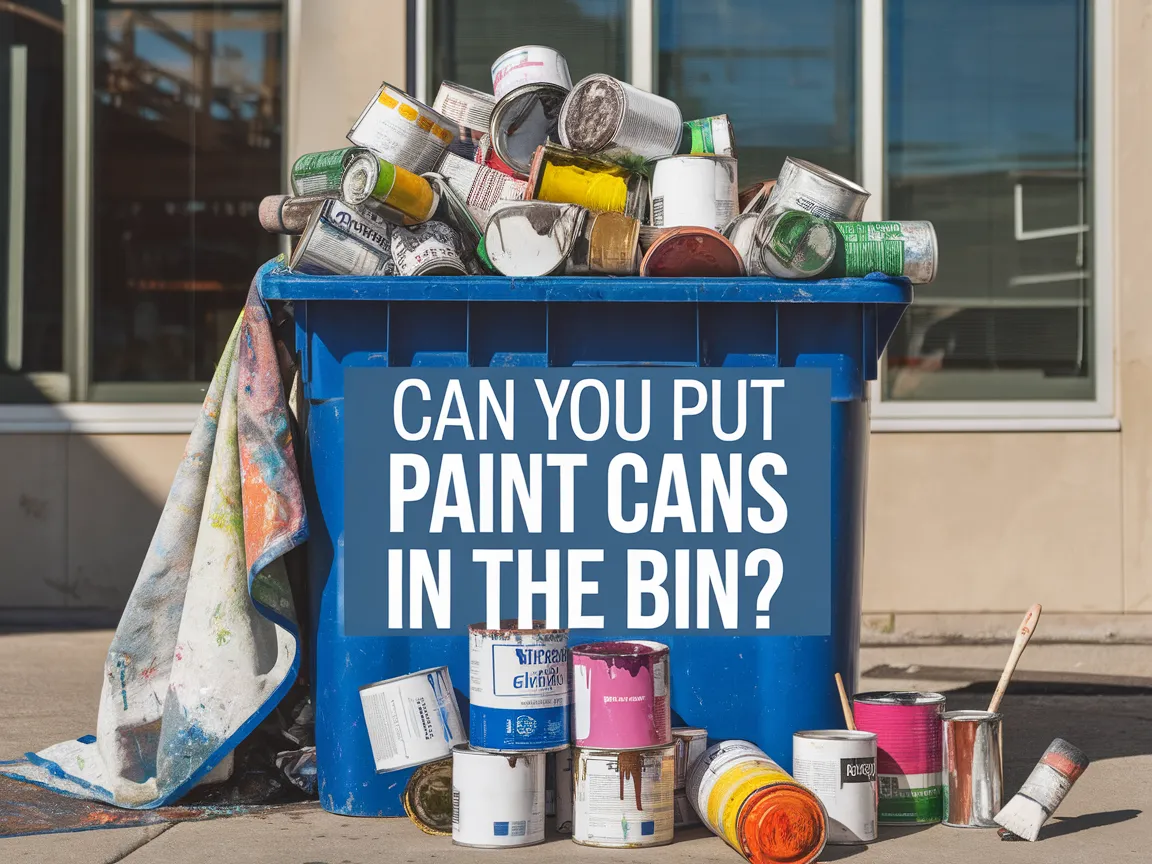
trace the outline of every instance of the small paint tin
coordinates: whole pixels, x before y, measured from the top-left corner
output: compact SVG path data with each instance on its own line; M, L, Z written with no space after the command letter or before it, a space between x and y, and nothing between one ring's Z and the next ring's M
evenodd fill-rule
M571 833L573 818L573 750L569 747L563 750L548 754L547 760L552 767L554 782L554 803L553 808L556 821L556 828L559 833Z
M800 731L793 735L793 774L796 780L814 793L824 806L828 819L828 845L851 845L871 842L877 838L877 813L878 791L876 771L877 738L875 733L845 730Z
M545 753L525 753L511 755L493 754L461 745L454 748L452 754L452 841L457 845L484 848L499 848L534 845L545 840Z
M659 157L652 161L652 226L660 227L702 226L720 231L738 214L737 160L724 156L676 156Z
M433 170L449 145L456 139L456 123L385 82L373 97L347 135L352 144L367 148L381 158L416 175Z
M554 84L534 83L515 88L499 100L493 112L489 131L492 147L500 161L509 167L521 178L528 178L537 148L556 137L560 112L569 91Z
M334 195L340 193L344 170L357 156L368 154L368 150L362 147L347 147L332 150L305 154L301 156L294 162L290 174L292 192L296 195Z
M388 239L387 249L368 242L366 234L355 236L325 215L326 205L314 210L303 233L297 242L290 259L289 268L292 272L314 275L357 275L378 276L393 275L397 272ZM391 226L381 222L373 226L382 236L389 236ZM334 200L332 204L344 206Z
M668 645L650 641L609 641L578 646L571 651L573 667L574 741L576 747L606 750L639 750L672 745L669 689L670 677Z
M965 828L997 828L994 818L1002 806L1003 783L1002 746L1002 714L985 711L961 710L942 714L942 736L944 777L942 811L944 825Z
M573 86L565 57L554 49L540 45L526 45L509 50L500 56L491 67L493 90L497 102L515 89L530 84L550 84L568 90Z
M434 215L440 200L427 180L374 155L369 154L355 158L346 169L342 185L341 197L345 202L372 210L386 220L395 224L413 225L426 221Z
M570 251L583 226L588 211L577 205L532 201L528 202L504 202L495 209L485 229L484 244L489 259L497 271L506 276L542 276L554 274L563 269Z
M674 792L673 808L674 812L674 828L690 827L701 824L699 817L692 806L685 791L678 790Z
M491 116L496 100L492 95L478 91L455 82L443 81L432 104L432 109L454 123L454 140L448 147L448 152L472 160L479 140L489 129Z
M570 251L564 270L566 275L637 275L640 264L639 240L640 224L637 220L619 213L609 212L590 212L585 220L583 228Z
M560 112L559 137L564 146L577 151L611 157L630 155L651 159L676 153L681 140L682 118L678 106L672 101L641 90L605 74L595 74L582 79L571 89Z
M464 203L475 221L482 228L486 225L495 206L502 201L524 200L527 187L525 182L493 169L467 160L453 153L446 153L437 171L445 181Z
M448 669L442 666L428 669L361 687L359 691L366 726L377 773L388 772L436 761L448 757L455 746L467 742Z
M716 231L701 227L681 227L671 229L652 244L645 254L641 264L641 276L666 277L735 277L745 275L743 260L732 244Z
M755 229L750 256L757 271L784 279L799 279L814 278L828 270L836 253L838 236L832 222L804 211L787 210L783 211L766 211L759 216Z
M410 227L395 226L392 233L392 253L398 276L438 276L467 275L468 271L464 263L462 242L459 234L443 222L430 220L416 226Z
M674 826L674 789L675 761L674 747L621 751L576 747L574 763L574 811L572 839L580 845L614 848L634 848L665 845L672 841Z
M282 195L273 195L264 197L259 206L258 216L261 226L270 233L285 235L298 235L302 234L314 210L330 199L327 195L294 196Z
M672 727L673 743L676 749L676 763L675 790L685 790L689 770L692 765L707 749L707 729L695 727Z
M775 212L787 210L802 210L829 220L840 221L858 221L863 214L865 204L870 194L860 186L826 169L806 161L789 157L785 161L778 178L767 198L765 212Z
M435 836L451 836L453 808L452 758L426 764L417 768L406 786L402 801L406 814L423 832Z
M527 199L578 204L592 211L620 213L638 220L644 216L649 196L649 186L647 178L620 165L591 157L552 143L546 143L539 147L533 157L528 176Z
M862 277L876 271L891 276L905 276L915 284L926 284L935 280L938 267L938 246L936 233L932 223L927 221L907 221L903 222L833 222L838 235L839 243L832 269L837 276Z
M877 776L879 788L879 825L930 824L941 821L943 788L941 731L941 716L945 710L945 697L938 693L910 691L861 693L853 698L857 729L877 734Z
M688 155L715 155L736 157L734 130L727 114L686 121L684 121L678 153Z
M541 629L517 630L517 620L501 621L502 629L491 630L478 623L469 627L470 693L470 743L473 748L495 752L554 751L568 748L570 698L568 631L563 629Z

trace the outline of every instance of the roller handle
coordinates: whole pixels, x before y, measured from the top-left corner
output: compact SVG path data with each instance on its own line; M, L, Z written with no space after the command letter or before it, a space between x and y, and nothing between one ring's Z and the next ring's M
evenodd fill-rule
M1033 635L1041 613L1041 604L1034 604L1027 612L1018 630L1009 658L998 683L988 708L989 712L993 713L997 712L1007 688L1021 656L1025 648Z

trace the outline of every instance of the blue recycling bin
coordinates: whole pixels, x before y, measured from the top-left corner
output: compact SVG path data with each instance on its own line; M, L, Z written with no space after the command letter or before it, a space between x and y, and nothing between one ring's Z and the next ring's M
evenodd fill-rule
M830 637L700 636L660 637L672 646L672 716L707 726L710 738L750 738L789 768L793 730L840 727L842 720L832 678L836 671L855 682L861 608L861 577L869 418L867 382L876 378L878 360L914 293L908 280L881 276L808 282L755 278L718 279L430 277L308 277L277 268L263 276L263 297L293 302L306 404L305 481L309 496L312 663L320 800L326 811L355 816L403 816L402 795L412 770L376 774L357 689L366 684L441 664L448 666L467 725L468 648L466 636L348 637L343 633L344 443L344 371L353 367L572 367L576 366L821 367L831 371L832 584Z

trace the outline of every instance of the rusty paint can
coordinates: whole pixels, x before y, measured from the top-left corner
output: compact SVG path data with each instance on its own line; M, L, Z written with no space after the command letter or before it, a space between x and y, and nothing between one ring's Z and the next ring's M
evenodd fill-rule
M545 840L545 753L524 753L513 755L495 754L460 745L452 750L452 838L455 845L485 848L501 848L534 845Z
M354 144L368 149L381 158L416 175L433 170L444 152L456 138L456 123L385 82L373 97L347 135L348 139Z
M666 277L737 277L745 274L743 260L733 244L716 231L701 227L681 227L671 229L652 244L645 254L641 264L641 276Z
M548 761L551 766L554 780L554 797L553 814L556 820L556 828L559 833L571 833L573 818L573 751L570 746L563 750L548 754Z
M364 686L359 691L366 727L377 772L382 773L432 762L448 757L456 745L467 741L447 667L436 667Z
M576 747L574 763L574 812L572 838L577 844L613 848L635 848L664 845L672 842L675 818L674 803L675 747L670 746L644 750L615 751Z
M372 154L355 158L346 169L342 185L341 197L347 203L369 209L394 224L412 225L426 221L434 215L439 204L439 198L427 180Z
M672 740L669 688L670 680L668 645L650 641L611 641L583 645L572 649L574 722L574 744L578 747L605 750L637 750L670 745Z
M709 748L689 772L687 794L702 822L753 864L805 864L815 861L824 847L827 833L827 821L822 804L813 793L798 783L762 750L751 742L735 740L722 742Z
M1003 783L1002 744L1002 714L987 711L961 710L942 714L942 735L944 780L942 805L943 823L951 827L974 828L997 828L994 818L1002 807Z
M926 284L935 280L938 267L938 246L936 233L932 223L927 221L885 222L833 222L839 237L838 249L832 267L832 273L839 276L860 277L876 272L892 276L905 276L915 284Z
M824 806L828 819L828 845L850 845L867 843L877 839L877 814L878 792L876 773L877 740L875 733L845 730L798 731L793 737L793 772L795 779L816 794Z
M621 213L639 221L645 215L649 196L649 186L647 178L620 165L591 157L549 142L537 148L530 166L526 199L578 204L592 211Z
M832 222L805 211L796 210L774 211L768 210L758 216L750 254L756 271L785 279L801 279L814 278L825 272L832 263L838 247L838 236Z
M734 129L727 114L684 121L678 153L688 155L715 155L736 157Z
M702 226L720 231L738 214L737 160L724 156L676 156L660 157L653 161L652 194L652 224L656 227Z
M472 160L480 138L487 133L496 100L492 95L478 91L455 82L443 81L432 104L433 109L455 124L454 130L455 138L448 148L448 152Z
M464 204L479 227L485 226L494 208L502 201L523 200L527 189L526 183L494 169L467 160L453 153L446 153L437 172Z
M807 161L788 157L781 169L779 176L767 198L765 212L775 212L787 210L802 210L829 220L858 221L863 214L865 204L870 194L860 186L822 167Z
M462 240L458 233L445 223L435 220L430 220L412 227L394 226L392 233L391 247L397 274L404 276L439 276L468 275Z
M680 144L682 129L682 117L678 106L672 101L641 90L605 74L595 74L582 79L571 89L560 112L559 135L562 144L571 149L608 158L633 155L648 159L675 154Z
M289 265L291 272L315 275L351 275L376 276L395 275L396 269L391 250L391 226L381 221L374 221L365 213L356 213L370 223L382 239L378 243L374 236L365 231L355 235L348 230L348 224L342 218L339 223L330 217L334 211L353 210L332 199L329 204L315 208L293 251Z
M491 67L494 94L497 102L515 89L530 84L550 84L567 90L571 89L572 83L566 60L557 50L541 45L526 45L509 50L500 56Z
M369 152L365 147L346 147L333 150L304 154L294 162L290 174L292 192L296 195L334 195L340 193L344 170L353 159Z
M707 729L695 727L673 727L672 731L673 741L676 751L676 767L675 790L682 790L686 788L687 776L691 767L704 753L707 749Z
M406 786L402 801L406 814L425 833L436 836L451 836L453 808L452 783L452 759L448 758L423 765L416 769Z
M533 158L538 147L556 137L560 113L569 91L557 85L548 83L530 83L512 90L499 100L493 112L489 132L492 148L501 162L511 168L519 177L527 178L530 172Z
M689 827L701 824L699 817L692 806L685 790L677 790L674 793L674 824L675 828Z
M493 213L485 229L484 244L488 258L496 269L505 276L519 277L552 275L562 270L576 239L580 234L588 211L578 205L531 201L521 202L503 202Z
M941 821L943 792L941 718L945 710L946 698L938 693L911 691L859 693L853 700L857 729L877 734L877 772L879 788L878 824L931 824Z
M286 235L298 235L302 234L313 211L332 198L327 195L294 196L284 195L273 195L264 197L259 206L258 215L261 226L270 233Z
M583 228L569 253L564 272L568 275L636 275L639 271L640 262L639 241L640 224L637 220L619 213L607 212L594 212L586 217Z

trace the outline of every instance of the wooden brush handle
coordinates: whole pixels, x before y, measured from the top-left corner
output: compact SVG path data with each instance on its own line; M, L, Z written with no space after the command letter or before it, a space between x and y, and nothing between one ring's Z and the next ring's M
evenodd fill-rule
M1035 604L1027 612L1017 633L1011 653L989 705L988 711L993 713L997 712L1003 697L1021 656L1033 634L1041 613L1041 604Z
M835 679L838 690L846 725L849 730L856 731L856 727L854 717L841 675L838 671L835 675Z

